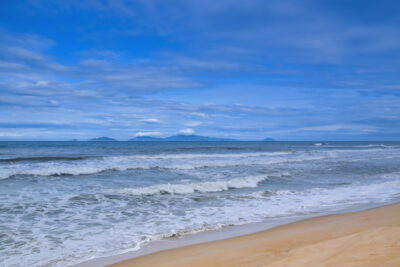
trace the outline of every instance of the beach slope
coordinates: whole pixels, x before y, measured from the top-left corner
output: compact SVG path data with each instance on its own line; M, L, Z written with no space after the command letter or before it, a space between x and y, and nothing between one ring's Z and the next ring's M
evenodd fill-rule
M289 266L400 266L400 204L394 204L364 211L344 214L330 215L308 219L248 235L222 240L162 251L117 263L111 266L117 267L146 266L188 266L192 267L203 266Z

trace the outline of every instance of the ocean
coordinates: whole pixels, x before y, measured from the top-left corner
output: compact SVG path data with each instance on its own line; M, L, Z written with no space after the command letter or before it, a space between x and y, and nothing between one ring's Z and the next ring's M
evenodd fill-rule
M288 218L292 216L307 216L338 211L364 205L377 205L400 201L400 142L0 142L0 266L67 266L101 256L114 255L129 251L138 250L146 244L173 236L217 229L227 226L260 222L273 218Z

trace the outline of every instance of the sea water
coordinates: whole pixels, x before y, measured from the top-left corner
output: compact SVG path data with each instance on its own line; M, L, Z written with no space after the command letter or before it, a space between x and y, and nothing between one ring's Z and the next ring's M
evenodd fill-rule
M153 241L174 236L221 228L228 225L239 225L292 216L303 216L340 210L353 206L388 203L400 200L400 142L0 142L0 266L67 266L97 257L117 254L138 249Z

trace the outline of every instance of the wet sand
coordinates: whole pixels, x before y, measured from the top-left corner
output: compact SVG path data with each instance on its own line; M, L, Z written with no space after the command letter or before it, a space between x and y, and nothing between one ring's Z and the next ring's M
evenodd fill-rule
M253 234L162 251L142 256L111 265L115 267L160 266L189 267L206 266L323 266L400 266L400 204L394 204L358 212L330 215L308 219L280 226Z

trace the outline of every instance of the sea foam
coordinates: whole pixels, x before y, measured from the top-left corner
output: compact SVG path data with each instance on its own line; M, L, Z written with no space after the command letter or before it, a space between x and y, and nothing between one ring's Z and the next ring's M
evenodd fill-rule
M0 179L4 179L19 175L43 176L80 175L94 174L106 171L122 171L139 169L157 169L180 170L191 170L201 168L215 168L241 166L264 165L276 164L290 162L297 162L323 159L329 157L335 157L334 153L324 154L295 154L291 152L270 152L266 153L218 154L181 154L159 155L114 156L74 161L57 162L53 161L47 162L35 162L27 164L19 163L4 165L0 170Z
M265 175L251 176L240 178L236 178L225 180L213 181L194 183L166 184L160 184L146 187L128 188L116 190L112 192L117 193L136 195L143 195L166 194L186 194L198 192L214 192L225 191L230 189L241 188L252 188L257 187L259 183L264 181L273 176L290 176L290 173L281 173L283 174Z

